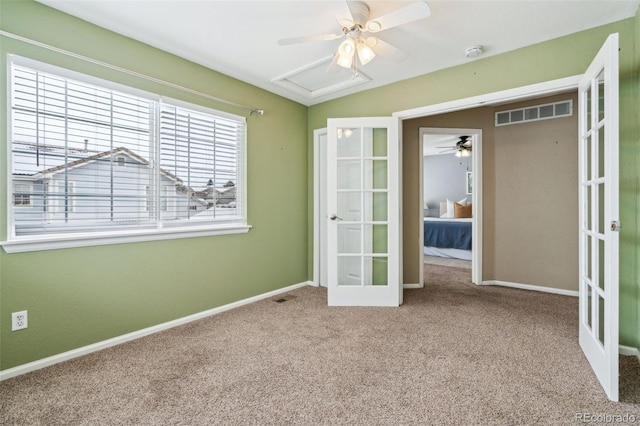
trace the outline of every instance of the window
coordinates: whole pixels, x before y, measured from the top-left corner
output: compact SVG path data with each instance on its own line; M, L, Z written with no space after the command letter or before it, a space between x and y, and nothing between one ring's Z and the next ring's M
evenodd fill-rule
M110 233L122 235L167 234L197 230L199 236L208 229L214 234L228 229L246 233L244 162L245 118L151 94L14 56L11 66L11 164L8 181L13 183L13 203L9 213L12 217L10 235L14 241L42 235L68 238L75 235L102 237ZM34 207L27 214L16 207L25 205Z
M25 184L15 183L14 185L13 202L14 206L21 206L19 207L31 206L31 185Z

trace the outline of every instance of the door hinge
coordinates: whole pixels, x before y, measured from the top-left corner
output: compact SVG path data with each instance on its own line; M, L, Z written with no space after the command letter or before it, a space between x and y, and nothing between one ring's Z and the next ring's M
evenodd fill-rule
M612 221L611 224L611 231L615 232L619 232L619 231L621 227L620 221Z

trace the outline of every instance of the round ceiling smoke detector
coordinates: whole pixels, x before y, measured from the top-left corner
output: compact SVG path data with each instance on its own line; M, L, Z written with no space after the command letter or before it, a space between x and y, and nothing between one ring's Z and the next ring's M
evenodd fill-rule
M467 48L465 51L465 56L468 58L475 58L479 56L483 51L483 47L481 46L474 46Z

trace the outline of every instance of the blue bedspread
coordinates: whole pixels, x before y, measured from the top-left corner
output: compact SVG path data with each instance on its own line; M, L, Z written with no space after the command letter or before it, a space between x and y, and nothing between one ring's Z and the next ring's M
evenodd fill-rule
M453 248L465 250L471 250L472 246L472 222L424 221L424 246L429 246L441 248Z

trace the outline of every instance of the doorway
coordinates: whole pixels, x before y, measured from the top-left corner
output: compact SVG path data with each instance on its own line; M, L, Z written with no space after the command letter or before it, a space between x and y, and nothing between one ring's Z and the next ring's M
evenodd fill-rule
M471 279L474 284L482 284L482 193L483 180L482 175L482 129L421 127L419 131L418 157L421 161L418 174L419 178L418 209L422 214L419 215L421 228L435 224L427 222L429 217L442 217L445 213L440 211L440 203L449 198L442 196L425 200L425 172L424 167L425 149L429 149L425 141L431 136L438 135L456 139L463 135L468 137L468 143L470 158L459 157L461 162L471 160L466 174L438 176L447 182L457 178L457 192L445 192L441 194L453 194L451 198L457 200L463 197L472 206L471 223L471 267L472 275ZM449 145L440 145L444 139L438 138L433 147L436 154L446 154L448 159L455 159L449 149L443 149ZM418 252L423 257L425 247L424 232L418 232ZM408 286L422 288L424 281L424 268L421 261L418 270L418 286ZM456 244L452 251L458 251L461 247ZM452 211L449 218L454 221L455 219ZM404 208L409 208L406 203ZM457 140L453 140L454 145Z

